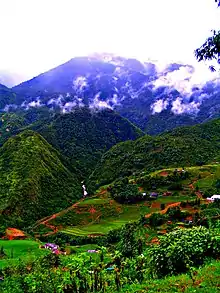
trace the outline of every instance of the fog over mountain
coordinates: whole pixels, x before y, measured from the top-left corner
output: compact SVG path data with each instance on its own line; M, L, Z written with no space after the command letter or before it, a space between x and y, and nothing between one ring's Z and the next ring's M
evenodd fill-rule
M162 66L159 62L151 61L145 62L141 62L135 59L121 57L110 54L95 54L85 57L77 57L51 70L21 84L12 88L12 91L16 94L16 98L8 100L4 99L3 111L27 110L33 108L47 107L48 109L58 111L65 113L73 111L75 107L88 107L92 109L96 109L109 108L118 112L123 116L129 119L141 128L150 133L156 133L182 125L189 125L219 116L220 110L219 79L216 73L209 72L208 76L196 68L188 64L174 63ZM166 126L162 123L166 119ZM152 122L155 126L152 130Z

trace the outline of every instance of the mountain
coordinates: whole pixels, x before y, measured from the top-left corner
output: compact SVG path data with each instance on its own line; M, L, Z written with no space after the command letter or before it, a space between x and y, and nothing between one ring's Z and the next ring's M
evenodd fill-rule
M20 227L27 226L39 219L67 207L82 196L82 190L80 184L76 175L67 168L68 164L62 156L52 147L46 141L42 136L32 131L25 131L11 138L0 148L0 214L1 222L6 226L11 226Z
M117 144L104 154L91 175L88 181L88 186L92 189L108 184L121 177L121 178L132 175L132 174L138 176L143 172L148 173L168 167L182 167L198 165L202 165L220 159L220 119L215 120L199 125L188 127L178 128L174 130L157 136L151 137L147 135L135 141L129 141Z
M114 145L121 141L134 140L144 135L143 132L126 119L121 117L120 115L109 109L104 109L100 111L92 111L89 109L84 107L82 108L76 108L73 112L65 114L58 114L46 122L47 121L37 123L28 127L38 132L54 147L61 152L64 156L68 158L69 163L76 168L83 179L90 174L101 157L102 154L104 153Z
M55 68L21 84L12 88L12 90L16 95L16 99L12 101L3 99L4 102L0 108L5 111L25 111L43 107L53 111L66 113L72 111L75 107L104 108L108 108L112 109L135 124L148 134L157 134L180 126L191 125L204 122L210 119L218 118L220 114L220 86L219 79L213 75L209 81L202 80L201 73L190 65L175 63L169 64L163 68L160 68L159 64L152 61L147 62L143 62L133 59L129 59L108 54L96 55L85 57L77 57Z
M6 108L4 107L8 104L14 104L16 101L16 94L11 90L13 89L10 89L4 85L0 83L0 109L4 109L7 110L7 106Z
M97 111L84 107L80 108L78 107L72 112L64 114L56 113L51 113L43 108L36 108L32 110L28 110L21 113L5 113L0 116L0 144L3 144L9 137L26 129L31 129L39 133L55 148L59 151L67 158L69 163L76 168L83 179L91 172L103 153L119 142L129 140L134 140L142 136L144 133L126 119L121 116L110 109L104 109Z

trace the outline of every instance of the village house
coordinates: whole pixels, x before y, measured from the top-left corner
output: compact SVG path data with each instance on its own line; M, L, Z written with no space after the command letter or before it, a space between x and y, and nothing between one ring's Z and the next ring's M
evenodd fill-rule
M220 195L215 195L211 196L211 198L207 198L207 200L211 201L220 200Z
M51 243L46 243L43 248L47 249L54 250L58 249L60 247L58 245Z
M172 196L172 192L165 192L164 191L163 196Z
M150 198L155 199L158 197L158 193L154 192L151 192L150 194Z
M51 250L53 252L51 253L58 254L65 254L66 256L66 251L63 251L59 250L59 246L53 243L46 243L45 245L41 246L40 247L40 248L47 249Z

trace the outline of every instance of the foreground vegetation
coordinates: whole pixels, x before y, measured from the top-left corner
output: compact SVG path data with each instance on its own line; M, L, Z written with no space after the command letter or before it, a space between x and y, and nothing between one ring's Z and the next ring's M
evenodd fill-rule
M1 251L5 251L10 255L4 243L8 244L9 248L17 245L17 253L8 258L2 254L2 264L0 273L1 280L0 285L3 292L66 292L86 293L93 292L140 292L147 289L150 293L160 289L164 292L195 292L209 289L209 292L217 292L219 284L217 277L219 273L219 262L215 262L220 258L220 202L205 204L195 196L193 200L177 202L173 205L169 205L150 212L149 207L145 206L150 213L144 214L135 221L130 222L124 223L119 226L113 226L100 233L100 229L107 226L105 222L109 217L95 224L99 229L97 235L90 236L89 224L85 225L85 230L74 227L61 230L57 233L40 235L41 242L53 242L60 246L61 251L66 251L66 255L54 254L47 250L37 249L37 244L27 240L13 241L2 240L0 244L4 247ZM105 210L103 205L109 205L109 200L106 193L102 198L91 198L77 205L77 209L87 209L90 204ZM33 253L29 254L26 249L20 249L24 243L28 248L28 242L34 248ZM110 216L112 211L121 204L115 202L107 212ZM201 275L209 270L208 276L212 273L212 277L208 278ZM127 205L138 209L141 205ZM54 218L52 222L54 226L59 219ZM60 220L64 221L61 214ZM73 231L68 234L68 229ZM170 282L175 282L170 286Z
M152 280L140 285L138 284L127 286L121 292L131 293L148 292L152 293L157 292L171 292L169 293L183 292L187 293L192 292L196 292L205 293L209 292L211 293L215 293L219 292L219 288L220 284L219 285L220 266L220 262L211 262L211 263L202 267L195 271L195 270L190 274L183 274L178 276L168 277L158 280Z
M219 284L217 278L220 269L219 263L214 261L220 257L220 237L219 222L214 222L214 225L208 229L204 227L195 227L184 230L178 228L163 236L159 236L159 243L148 243L146 247L139 234L142 224L128 224L123 227L120 233L119 241L115 244L114 248L108 245L105 247L98 247L98 252L97 257L93 257L89 252L79 252L74 255L61 256L49 253L47 255L26 260L17 264L12 264L2 270L3 281L0 286L4 292L98 292L114 292L118 291L127 292L139 292L136 290L143 290L147 288L153 292L157 292L156 289L167 290L162 292L188 292L187 290L207 289L206 286L213 292L217 292ZM203 275L207 270L213 275L209 279ZM168 284L174 280L176 282L168 288ZM186 275L174 276L185 272Z

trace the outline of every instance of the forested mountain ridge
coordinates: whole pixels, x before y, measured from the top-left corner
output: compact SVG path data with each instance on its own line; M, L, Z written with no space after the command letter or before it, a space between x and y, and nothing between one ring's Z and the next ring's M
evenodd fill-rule
M138 177L143 171L148 173L168 167L174 167L200 165L220 159L220 119L218 119L199 125L179 128L154 137L146 136L140 138L133 142L126 142L116 145L103 155L100 161L91 175L88 181L91 188L101 186L110 183L118 178L122 178L134 174Z
M59 153L53 147L49 145L43 137L32 131L25 131L11 138L0 148L0 213L1 221L5 225L20 227L27 226L38 219L50 215L53 211L58 211L69 206L77 199L81 197L82 193L81 185L76 175L65 167L65 161Z
M63 115L57 115L50 123L35 127L30 127L40 133L44 138L64 155L68 158L71 165L78 169L80 173L83 177L87 176L94 168L96 164L104 153L114 145L121 141L134 140L142 136L143 132L127 120L111 110L107 109L100 111L92 111L87 108L77 108L74 112Z
M64 156L68 158L69 164L76 168L83 179L92 171L103 153L119 142L129 140L134 140L142 136L144 133L129 121L110 109L105 109L97 111L90 109L87 106L82 108L75 108L72 112L64 114L58 113L51 113L47 115L48 112L44 113L43 109L36 111L29 111L18 114L14 113L2 114L0 124L0 129L1 133L0 140L1 144L5 142L10 136L26 129L31 129L39 133L55 148L61 152Z

